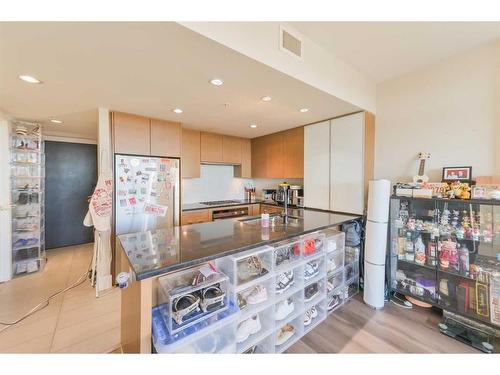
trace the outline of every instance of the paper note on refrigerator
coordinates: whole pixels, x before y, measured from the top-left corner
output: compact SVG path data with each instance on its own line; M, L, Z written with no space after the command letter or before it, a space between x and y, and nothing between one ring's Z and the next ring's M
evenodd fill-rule
M144 212L150 214L155 214L162 217L166 216L167 211L167 207L166 206L150 203L145 203L144 206Z

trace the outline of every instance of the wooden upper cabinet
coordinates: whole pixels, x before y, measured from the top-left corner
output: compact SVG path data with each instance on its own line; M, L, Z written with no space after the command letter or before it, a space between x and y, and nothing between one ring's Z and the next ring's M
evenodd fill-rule
M264 178L268 177L267 175L266 160L266 141L265 137L259 137L251 139L251 176L254 178Z
M237 164L241 164L242 160L242 153L241 138L230 136L223 135L222 138L223 142L222 143L222 151L223 153L222 158L224 163Z
M181 157L181 127L180 123L165 121L166 120L151 119L151 156L176 157Z
M150 155L150 119L148 118L136 115L118 112L112 112L112 121L114 141L114 149L115 153L133 154L140 155Z
M280 132L265 136L265 143L266 165L266 177L271 178L284 178L284 164L285 160L284 147L284 139L283 132Z
M283 132L283 144L285 161L284 159L284 178L304 178L304 127L297 127Z
M181 170L181 174L182 178L193 178L200 177L200 131L188 129L182 129L182 137Z
M241 147L241 165L235 166L234 173L234 177L247 178L252 178L252 150L251 139L244 139L240 139Z
M201 162L222 163L223 161L223 136L219 134L203 132L201 132L201 148L200 146L201 154Z

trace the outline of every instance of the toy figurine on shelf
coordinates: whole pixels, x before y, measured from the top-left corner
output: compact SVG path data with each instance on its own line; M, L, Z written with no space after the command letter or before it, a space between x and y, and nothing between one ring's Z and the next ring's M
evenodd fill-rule
M462 227L464 231L465 237L466 238L471 238L472 236L472 230L469 216L468 215L466 210L465 209L462 213Z
M439 248L439 263L441 269L446 270L450 268L454 270L458 271L458 257L457 246L456 242L449 240L440 242Z
M401 201L400 206L399 216L403 223L404 224L406 224L409 218L408 202L406 201Z
M415 262L419 264L425 264L426 260L426 257L425 246L422 240L422 236L419 236L415 244Z
M457 210L453 210L453 215L451 223L451 225L453 228L457 228L459 224L459 211Z
M470 194L471 189L468 183L461 183L460 181L456 181L448 184L447 191L447 197L451 199L455 198L460 199L470 199L471 193Z
M460 274L464 276L468 276L469 274L469 252L468 248L464 245L462 245L459 250L458 255L459 253L459 270Z
M409 231L415 231L416 225L416 223L415 218L411 217L413 218L409 218L407 223L407 227Z

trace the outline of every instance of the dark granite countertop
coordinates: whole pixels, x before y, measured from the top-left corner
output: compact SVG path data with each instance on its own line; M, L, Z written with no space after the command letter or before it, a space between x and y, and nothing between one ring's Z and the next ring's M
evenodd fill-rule
M193 203L183 204L182 207L182 211L188 211L204 209L210 209L223 207L227 207L243 205L257 204L264 203L264 200L260 199L254 199L250 200L246 199L242 199L240 200L236 199L235 198L234 203L226 203L218 205L209 205L198 203Z
M290 209L288 214L300 217L300 221L293 218L288 226L279 225L267 228L261 228L259 221L244 222L245 219L228 219L205 223L180 226L168 229L160 228L150 231L119 235L118 237L130 264L136 275L136 279L141 280L199 264L218 258L253 248L277 242L337 225L359 218L357 215L339 214L307 209Z

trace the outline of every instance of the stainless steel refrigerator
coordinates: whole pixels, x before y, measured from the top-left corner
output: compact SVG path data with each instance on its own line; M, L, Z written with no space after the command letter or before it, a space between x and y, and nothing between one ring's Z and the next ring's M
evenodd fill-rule
M157 227L170 228L179 225L180 205L179 159L115 154L114 178L115 184L115 233L120 234L146 231Z

